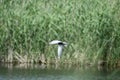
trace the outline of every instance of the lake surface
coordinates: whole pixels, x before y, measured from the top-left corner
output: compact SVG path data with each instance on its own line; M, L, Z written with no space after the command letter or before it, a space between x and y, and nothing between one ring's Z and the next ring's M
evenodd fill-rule
M107 69L100 67L90 67L81 66L61 65L41 65L23 64L16 65L10 64L0 64L0 80L120 80L120 69Z

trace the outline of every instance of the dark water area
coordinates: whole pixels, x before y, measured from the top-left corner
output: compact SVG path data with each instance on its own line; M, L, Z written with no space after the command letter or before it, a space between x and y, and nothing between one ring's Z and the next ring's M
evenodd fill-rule
M70 65L46 65L30 64L20 64L16 65L10 64L0 64L0 80L120 80L120 68L110 69L105 68L101 67L91 67Z

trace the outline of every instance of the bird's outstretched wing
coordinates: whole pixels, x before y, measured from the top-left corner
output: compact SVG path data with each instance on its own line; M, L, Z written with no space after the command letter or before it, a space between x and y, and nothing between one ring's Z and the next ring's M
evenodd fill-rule
M49 43L50 44L57 44L63 42L58 40L54 40Z

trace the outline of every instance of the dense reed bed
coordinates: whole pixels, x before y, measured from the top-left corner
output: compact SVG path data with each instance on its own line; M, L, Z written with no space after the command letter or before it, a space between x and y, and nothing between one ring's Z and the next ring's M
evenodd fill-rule
M51 46L47 43L52 40L56 39L68 42L68 46L64 49L63 54L60 62L71 63L90 64L88 63L97 64L101 64L106 61L108 65L119 65L120 63L120 0L1 0L0 3L0 58L1 62L14 62L12 61L19 62L45 62L49 63L53 62L53 64L56 60L57 50L57 46Z

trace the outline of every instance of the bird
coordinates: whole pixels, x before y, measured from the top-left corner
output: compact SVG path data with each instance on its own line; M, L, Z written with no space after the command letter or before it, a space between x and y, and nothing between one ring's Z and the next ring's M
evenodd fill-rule
M60 59L62 54L63 47L67 45L67 44L68 43L64 42L58 40L54 40L49 43L50 44L57 44L58 46L58 59Z

